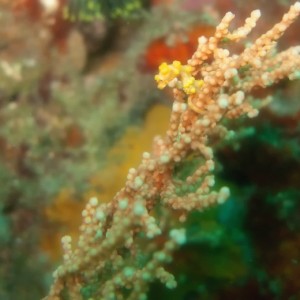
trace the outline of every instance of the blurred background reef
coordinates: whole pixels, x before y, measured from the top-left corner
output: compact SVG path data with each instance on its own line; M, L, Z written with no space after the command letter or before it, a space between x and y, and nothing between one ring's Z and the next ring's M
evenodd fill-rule
M253 9L261 8L263 16L254 32L256 36L275 24L294 1L286 0L267 1L219 0L86 0L0 0L0 227L0 300L26 300L39 299L45 296L51 282L51 273L60 261L61 253L60 239L63 234L70 234L76 239L82 209L90 196L97 196L102 202L109 201L123 185L128 169L139 164L142 152L150 149L154 135L165 133L173 97L167 92L157 90L153 77L160 63L178 60L185 62L194 52L199 35L209 36L226 11L235 12L237 26ZM173 262L168 267L178 280L178 287L171 291L158 284L153 284L148 299L198 300L255 299L300 299L300 116L300 81L284 81L264 92L258 91L255 97L271 95L275 100L255 118L250 120L243 119L228 125L236 132L236 138L216 146L218 184L225 183L231 188L231 197L225 204L202 213L193 213L187 221L187 244L176 252ZM292 26L281 40L280 47L300 44L299 21ZM193 160L186 167L193 167Z

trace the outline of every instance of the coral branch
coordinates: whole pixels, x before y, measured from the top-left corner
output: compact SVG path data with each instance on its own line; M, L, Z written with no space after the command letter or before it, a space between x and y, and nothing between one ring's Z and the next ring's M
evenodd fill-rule
M61 293L65 288L72 299L81 299L81 290L89 283L95 282L93 297L97 299L145 299L149 282L158 279L169 288L176 287L175 277L164 269L162 265L171 260L172 251L185 242L185 232L183 228L177 228L179 224L174 215L179 215L179 220L183 222L190 210L202 210L212 205L224 203L230 194L229 189L225 186L218 191L213 190L214 182L213 172L215 163L212 146L209 138L217 133L223 139L227 129L220 124L224 118L238 118L243 115L254 117L259 111L252 106L249 92L256 87L266 87L286 77L293 79L298 77L300 64L299 47L292 48L280 53L276 53L276 42L300 13L300 3L296 2L283 17L281 21L251 44L241 54L232 54L224 47L229 43L234 43L244 39L255 26L260 14L258 10L253 11L241 27L230 33L229 26L234 17L233 13L227 13L217 27L214 36L209 38L201 37L196 51L186 65L176 61L169 65L165 63L160 66L159 74L154 77L160 89L168 86L173 89L174 100L169 128L165 137L158 137L154 140L153 151L142 155L142 161L138 168L129 170L125 186L115 196L110 203L102 204L95 198L91 199L82 213L83 222L80 228L80 237L76 246L72 245L72 239L68 236L63 237L64 262L54 273L54 281L49 294L45 299L50 300L61 299ZM197 155L200 162L196 170L184 179L174 178L175 167L184 161L190 154Z

